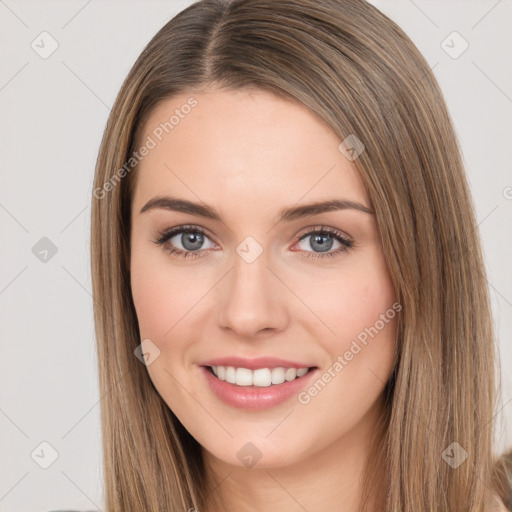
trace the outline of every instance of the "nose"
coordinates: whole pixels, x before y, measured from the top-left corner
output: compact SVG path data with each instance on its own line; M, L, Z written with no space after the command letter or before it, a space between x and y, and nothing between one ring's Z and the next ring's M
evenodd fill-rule
M230 330L240 338L250 338L266 336L285 329L289 320L286 304L288 297L286 288L270 267L270 263L265 251L264 251L256 260L249 263L235 253L233 267L224 280L224 285L220 288L218 319L218 324L221 328Z

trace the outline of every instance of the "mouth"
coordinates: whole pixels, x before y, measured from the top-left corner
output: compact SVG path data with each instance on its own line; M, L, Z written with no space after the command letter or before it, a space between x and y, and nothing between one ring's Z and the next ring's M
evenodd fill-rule
M252 360L252 369L241 366L226 366L218 364L202 365L198 367L212 394L229 406L241 409L256 411L264 411L289 401L303 389L308 386L319 372L319 368L315 366L305 366L299 365L291 367L278 366L272 367L258 367Z
M267 388L281 385L285 383L301 379L309 373L317 369L317 366L305 367L266 367L251 369L243 367L239 367L218 365L205 365L204 368L217 379L239 387L254 388Z
M318 366L314 366L312 362L298 361L293 361L270 356L251 357L227 356L203 361L197 365L203 380L213 395L229 406L241 409L256 411L261 411L269 409L289 401L312 382L320 371Z

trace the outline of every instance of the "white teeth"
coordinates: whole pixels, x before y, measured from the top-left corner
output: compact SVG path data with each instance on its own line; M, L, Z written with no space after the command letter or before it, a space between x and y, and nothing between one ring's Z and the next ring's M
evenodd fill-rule
M297 369L293 368L287 368L285 372L285 378L287 381L291 381L295 379L297 375Z
M236 371L235 379L235 383L240 386L250 386L253 384L253 380L252 371L248 369L244 368L237 368Z
M289 368L277 367L272 369L268 368L263 368L252 370L245 368L237 368L230 366L211 366L213 373L221 380L240 386L248 386L267 387L273 385L281 384L286 381L290 381L303 376L308 372L309 368Z
M235 379L236 372L234 367L228 366L230 367L226 367L225 378L226 382L232 383L233 385L236 381L236 377Z
M271 383L274 384L280 384L284 382L285 380L285 369L281 367L277 367L279 368L274 368L271 373Z
M252 372L252 381L253 385L262 387L266 387L272 385L271 377L272 371L268 368L264 368L262 369L257 369Z

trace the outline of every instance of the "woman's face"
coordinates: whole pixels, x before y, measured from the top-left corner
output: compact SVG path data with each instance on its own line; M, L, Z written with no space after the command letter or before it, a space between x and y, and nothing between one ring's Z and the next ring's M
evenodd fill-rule
M382 404L382 392L393 368L398 310L369 199L352 161L358 153L339 149L341 140L303 106L263 92L213 90L208 93L176 96L160 103L145 124L136 183L132 207L131 256L131 286L150 378L160 395L195 439L218 461L239 466L277 467L299 462L326 449L352 450L368 440ZM310 205L339 202L330 208Z

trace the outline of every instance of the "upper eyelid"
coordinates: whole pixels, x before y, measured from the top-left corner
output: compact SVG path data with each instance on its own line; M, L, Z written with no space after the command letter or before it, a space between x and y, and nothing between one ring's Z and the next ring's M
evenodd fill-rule
M299 240L314 233L319 232L319 233L326 232L332 235L337 236L348 241L353 241L353 238L343 231L339 229L326 226L322 225L323 226L308 227L301 231L296 237Z
M173 228L163 230L157 234L157 237L161 239L165 238L167 240L181 233L186 232L199 232L207 236L211 239L216 237L211 236L208 230L199 226L189 225L184 225L182 226L177 226Z

